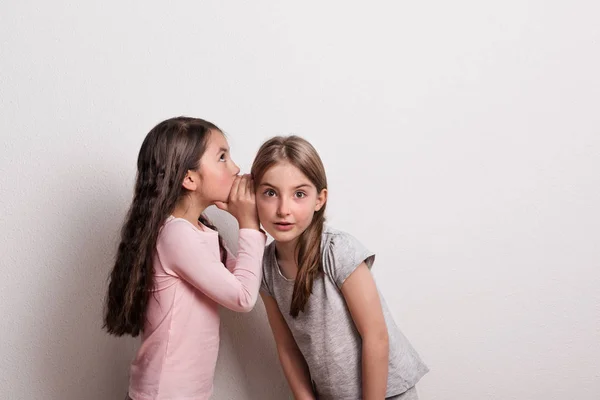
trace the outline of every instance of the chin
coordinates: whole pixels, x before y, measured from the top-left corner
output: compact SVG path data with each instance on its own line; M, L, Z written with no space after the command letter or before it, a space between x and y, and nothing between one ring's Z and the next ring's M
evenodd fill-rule
M275 230L277 229L273 229L267 232L272 236L275 241L281 243L285 243L293 241L299 237L300 235L295 232L282 232Z

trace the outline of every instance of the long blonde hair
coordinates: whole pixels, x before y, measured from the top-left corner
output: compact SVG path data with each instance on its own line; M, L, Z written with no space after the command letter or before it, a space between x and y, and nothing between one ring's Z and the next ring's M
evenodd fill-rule
M316 188L318 193L327 188L327 181L324 166L315 148L306 139L293 135L291 136L277 136L270 139L261 146L256 156L251 169L252 176L257 186L269 168L280 162L285 161L299 169L311 182ZM290 308L290 316L297 317L300 311L304 312L306 304L312 292L313 282L322 270L322 259L321 244L323 228L325 220L325 213L326 203L319 210L315 212L308 228L300 236L295 251L299 270L295 281Z

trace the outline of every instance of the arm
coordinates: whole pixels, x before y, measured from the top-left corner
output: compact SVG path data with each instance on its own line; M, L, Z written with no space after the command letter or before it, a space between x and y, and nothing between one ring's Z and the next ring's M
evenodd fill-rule
M162 243L158 244L161 261L174 273L194 286L216 302L234 311L247 312L251 310L256 302L261 279L262 259L266 238L262 233L251 229L240 229L238 256L231 271L222 264L218 257L218 252L211 248L193 228L186 223L174 222L164 228Z
M344 282L341 289L355 324L362 338L362 393L365 400L385 398L387 387L389 348L388 333L378 292L373 278L366 264L362 262L356 269Z
M226 245L225 247L224 245L227 256L225 263L226 268L232 273L236 265L237 257L233 255L233 254ZM261 229L257 230L267 237L266 236L265 232ZM242 229L253 229L251 228L239 228Z
M282 315L274 299L267 294L261 293L261 294L276 344L279 357L285 376L292 391L295 399L308 400L316 399L313 392L309 370L305 360L296 343L289 328Z
M225 246L225 250L227 255L225 263L226 268L231 272L233 273L234 270L236 265L237 258L231 253L229 249Z

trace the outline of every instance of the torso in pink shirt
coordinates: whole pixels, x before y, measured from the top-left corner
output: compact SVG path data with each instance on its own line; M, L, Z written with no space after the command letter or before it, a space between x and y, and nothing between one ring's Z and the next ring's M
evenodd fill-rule
M146 314L147 318L140 348L131 366L129 395L133 400L207 400L212 393L213 380L219 345L219 304L236 311L250 311L257 300L262 268L261 263L266 238L264 234L256 230L244 229L239 230L239 244L237 260L228 253L227 266L221 264L217 232L207 229L201 230L186 220L170 216L166 221L158 237L156 253L154 257L155 289L150 296Z

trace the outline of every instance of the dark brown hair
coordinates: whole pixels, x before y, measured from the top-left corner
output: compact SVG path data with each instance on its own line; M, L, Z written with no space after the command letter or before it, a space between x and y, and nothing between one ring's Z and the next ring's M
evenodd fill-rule
M283 161L287 162L299 169L311 182L316 188L318 193L327 188L327 181L324 166L315 148L306 140L297 136L278 136L270 139L263 144L259 150L252 165L251 174L257 186L267 170L276 164ZM322 270L322 261L321 244L326 203L319 210L315 212L308 228L300 235L295 252L299 269L294 286L290 308L290 316L297 317L300 311L304 312L306 304L311 294L314 280Z
M117 251L115 263L109 279L108 291L105 303L103 327L111 334L118 336L128 334L137 337L144 327L146 310L149 298L154 286L154 276L153 259L159 232L166 219L174 209L178 201L185 193L182 183L188 170L197 170L211 134L220 131L216 125L201 119L185 117L178 117L163 121L153 128L144 139L137 159L137 173L133 199L121 231L121 239ZM222 260L227 256L219 238ZM200 222L214 229L204 217L200 217Z

